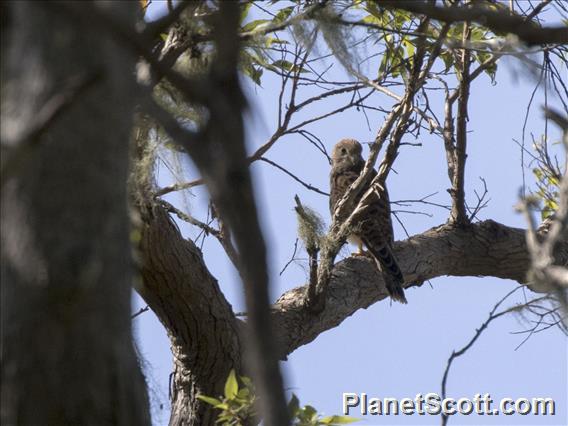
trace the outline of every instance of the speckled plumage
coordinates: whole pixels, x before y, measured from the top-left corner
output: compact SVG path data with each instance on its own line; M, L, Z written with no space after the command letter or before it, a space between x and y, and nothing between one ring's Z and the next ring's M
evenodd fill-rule
M392 250L393 236L393 231L388 193L386 188L378 194L373 195L362 216L354 227L357 231L348 239L363 242L375 260L377 265L383 276L386 287L392 299L403 303L407 303L402 286L404 279ZM362 156L362 146L355 139L343 139L334 146L332 153L332 168L330 174L330 211L332 216L337 205L349 187L359 176L364 167L365 162ZM368 188L363 188L357 198L358 202ZM372 170L371 181L377 173Z

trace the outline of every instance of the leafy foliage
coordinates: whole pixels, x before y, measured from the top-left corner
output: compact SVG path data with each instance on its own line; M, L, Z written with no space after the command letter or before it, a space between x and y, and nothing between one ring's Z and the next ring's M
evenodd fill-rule
M541 210L541 219L544 220L558 210L559 190L561 179L564 173L556 158L552 158L550 151L552 147L548 145L549 143L543 135L540 141L535 141L533 145L535 154L531 154L533 158L533 165L532 172L535 178L536 191L531 191L531 196L534 200L536 206L540 201L543 206Z
M412 66L412 60L421 34L416 32L418 23L416 16L403 10L389 9L382 8L373 1L362 2L364 11L368 13L359 21L365 24L369 24L370 31L378 32L380 41L384 42L385 50L378 71L379 77L387 74L394 78L405 77L406 70ZM491 47L496 34L477 24L469 23L470 30L469 43L473 51L473 58L480 65L489 61L492 56ZM463 38L464 23L457 23L451 26L440 54L445 66L445 72L455 70L456 52L455 46L462 46ZM440 35L441 25L433 20L429 25L426 31L427 38L422 40L428 50L433 49L433 41ZM497 67L495 62L484 69L494 82Z
M256 398L252 382L249 378L242 376L239 378L243 386L239 386L239 381L234 370L231 370L225 384L223 397L216 398L203 395L197 395L200 400L211 405L220 411L216 422L228 426L246 426L258 416L255 410ZM288 407L290 415L292 419L292 425L297 426L334 426L352 423L359 420L348 416L333 416L321 417L315 408L309 405L301 407L298 399L296 395L292 394Z
M231 370L225 384L223 397L216 398L203 395L197 395L199 399L211 405L221 411L217 418L217 422L229 426L243 426L256 417L255 406L256 399L252 382L246 377L239 377L243 385L240 388L235 371Z

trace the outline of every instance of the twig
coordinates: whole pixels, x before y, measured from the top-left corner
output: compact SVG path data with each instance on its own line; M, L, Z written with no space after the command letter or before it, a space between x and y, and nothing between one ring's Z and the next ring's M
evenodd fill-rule
M531 211L534 201L526 199L522 199L518 207L520 211L524 213L528 226L526 235L528 248L531 258L531 268L529 272L529 277L539 290L554 293L557 297L565 312L568 312L568 271L565 266L555 265L555 253L559 245L566 240L568 233L568 153L566 158L565 173L560 182L559 191L558 209L555 214L547 235L540 240L537 234L535 221ZM547 108L545 112L547 116L561 127L563 131L563 141L566 151L568 152L568 118L553 110Z
M493 308L490 312L489 316L485 322L477 329L474 335L467 344L457 351L453 351L448 359L446 367L443 375L441 387L441 398L445 399L447 394L446 391L446 385L450 369L454 360L459 357L465 354L473 345L492 321L512 311L516 311L520 308L516 306L504 310L496 314L497 310L506 299L521 288L524 288L520 285L506 294ZM448 416L442 412L441 421L442 426L446 425L448 421Z
M329 196L329 193L325 192L310 184L303 181L285 168L274 162L262 156L259 160L267 163L276 168L280 170L309 190L313 191L322 195Z
M193 187L203 185L204 183L203 179L197 179L192 181L172 184L159 189L154 193L154 197L160 197L169 193L183 190L193 188Z
M563 322L562 316L558 315L558 308L549 309L547 308L542 313L532 311L530 312L536 315L538 319L534 321L534 326L530 329L517 332L513 332L510 334L527 334L523 340L516 346L514 350L517 351L521 347L535 334L548 329L554 326L559 326L563 330L562 326ZM548 315L555 319L553 323L546 324L542 327L540 327L543 323Z
M287 262L279 273L279 276L283 276L282 275L288 267L295 259L295 258L297 251L299 239L297 237L295 240L293 252L289 261Z
M148 305L144 307L139 309L137 312L132 315L131 314L131 319L134 319L150 309Z
M188 214L183 212L164 200L160 199L156 202L163 207L167 211L176 215L180 219L197 227L203 230L205 234L214 236L219 242L225 251L227 255L235 267L238 268L239 262L239 257L237 252L232 243L229 235L226 235L226 231L222 231L214 228Z

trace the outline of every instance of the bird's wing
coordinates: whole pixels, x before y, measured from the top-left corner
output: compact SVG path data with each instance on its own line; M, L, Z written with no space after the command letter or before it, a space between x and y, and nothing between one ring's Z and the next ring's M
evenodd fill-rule
M367 207L359 225L359 235L375 259L378 266L382 273L386 287L391 297L396 300L406 304L406 300L402 286L404 282L403 276L392 250L393 236L392 222L390 216L390 205L386 188L377 191L371 199Z

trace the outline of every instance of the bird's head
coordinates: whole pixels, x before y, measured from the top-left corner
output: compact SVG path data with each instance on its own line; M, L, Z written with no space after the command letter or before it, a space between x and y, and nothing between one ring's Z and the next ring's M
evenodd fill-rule
M362 147L360 143L353 139L343 139L335 145L332 151L332 168L350 168L361 165L364 161L362 155Z

